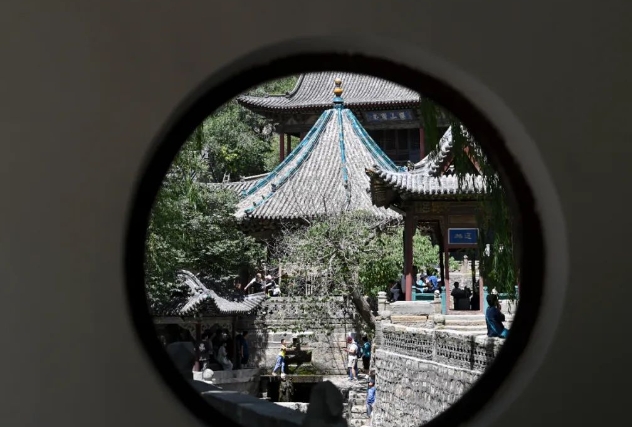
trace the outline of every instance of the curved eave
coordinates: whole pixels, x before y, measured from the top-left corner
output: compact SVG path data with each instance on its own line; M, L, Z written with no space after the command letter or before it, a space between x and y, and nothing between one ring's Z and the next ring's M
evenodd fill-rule
M466 189L449 186L436 186L432 188L427 188L413 189L402 183L407 181L403 177L409 177L413 174L407 173L394 173L382 172L378 170L368 169L365 171L370 178L370 189L372 198L376 206L387 206L397 200L443 200L448 201L479 200L485 196L484 189L480 178L473 178L477 181L477 186L472 186ZM441 178L427 176L423 175L418 179L437 180L440 184Z
M245 96L237 98L237 102L244 107L256 113L274 113L317 112L331 108L331 103L301 104L271 105L263 103L261 100L269 99L271 97L259 97ZM345 104L346 108L358 110L364 110L381 109L390 107L399 108L414 108L420 106L420 100L393 100L376 102L364 101L350 102L345 99ZM287 99L284 95L276 97Z
M257 227L258 223L267 228L274 228L273 224L284 224L289 221L299 222L307 220L308 221L316 219L323 216L322 213L299 215L258 215L255 213L250 215L241 217L241 224L245 227L253 226ZM375 217L385 219L400 216L398 214L382 208L373 206L372 209L363 209L368 213L373 213Z

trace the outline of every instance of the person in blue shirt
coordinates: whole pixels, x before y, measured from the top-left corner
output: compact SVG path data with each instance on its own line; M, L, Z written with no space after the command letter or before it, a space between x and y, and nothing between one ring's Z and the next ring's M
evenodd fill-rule
M501 311L497 295L493 294L489 294L487 297L488 307L486 311L486 322L489 337L507 338L509 330L501 323L505 321L505 315Z
M431 284L431 291L434 292L440 290L438 283L438 279L434 273L433 271L427 270L427 274L428 276L426 280Z
M370 380L368 385L367 400L366 399L367 415L370 419L371 418L373 409L373 406L375 402L375 395L376 391L375 388L375 384L373 380Z
M371 351L371 344L369 341L367 336L363 336L362 339L363 343L360 349L361 350L361 354L363 365L363 369L367 374L368 372L370 367Z

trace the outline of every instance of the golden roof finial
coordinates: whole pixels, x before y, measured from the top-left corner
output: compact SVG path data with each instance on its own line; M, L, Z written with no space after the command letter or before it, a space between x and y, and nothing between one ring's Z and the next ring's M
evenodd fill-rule
M334 94L335 96L339 97L342 95L343 91L342 86L341 88L342 80L339 78L335 78L334 81L335 85Z

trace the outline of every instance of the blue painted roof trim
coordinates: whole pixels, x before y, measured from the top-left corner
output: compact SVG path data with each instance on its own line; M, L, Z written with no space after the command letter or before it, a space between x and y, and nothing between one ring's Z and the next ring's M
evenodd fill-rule
M341 168L343 181L343 185L346 191L346 199L348 205L350 202L351 196L348 179L348 173L345 146L344 133L343 116L342 118L343 107L342 103L334 105L337 111L337 116L339 128L339 143L341 158Z
M404 167L398 167L384 152L371 137L366 130L360 123L356 116L349 110L345 108L345 113L350 121L354 130L354 131L360 140L374 156L378 160L378 164L382 170L401 171L405 171L408 169Z
M255 203L252 207L245 209L246 214L251 214L257 208L270 199L276 191L279 188L295 173L305 160L309 157L320 140L320 137L333 113L333 110L326 110L321 116L317 122L296 149L291 152L295 156L290 156L286 159L294 158L299 151L302 151L301 155L295 165L285 174L280 178L275 188L263 197L261 201ZM278 169L286 162L284 161L274 170L275 176L278 175Z
M320 135L320 134L324 128L324 124L328 121L329 117L332 113L332 110L326 110L321 116L303 139L290 154L265 177L256 184L241 193L241 197L245 197L250 196L276 178L279 172L285 165L293 160L307 145L311 144L315 135Z

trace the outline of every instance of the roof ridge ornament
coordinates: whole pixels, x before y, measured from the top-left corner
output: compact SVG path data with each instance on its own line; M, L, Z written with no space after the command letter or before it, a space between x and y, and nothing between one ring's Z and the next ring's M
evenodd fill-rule
M335 78L334 80L335 86L334 91L333 91L335 96L334 97L333 101L335 109L336 108L342 108L343 106L343 99L341 96L343 92L343 90L341 86L342 82L343 81L339 78Z

